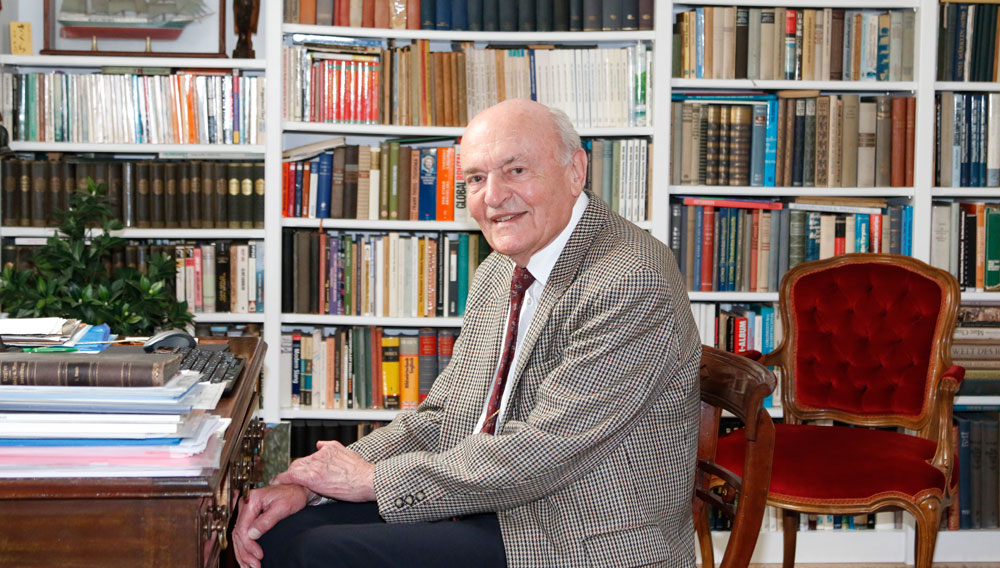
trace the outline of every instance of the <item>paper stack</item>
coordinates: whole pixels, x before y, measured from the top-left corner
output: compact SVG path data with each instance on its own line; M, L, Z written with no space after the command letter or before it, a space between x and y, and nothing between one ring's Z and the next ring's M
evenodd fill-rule
M219 397L215 393L206 404L202 399L210 386L200 383L200 373L180 370L161 386L138 387L116 386L50 386L34 384L0 384L0 478L53 477L184 477L201 475L205 468L218 468L222 447L222 435L229 422L198 408L213 408ZM51 359L53 354L38 354Z

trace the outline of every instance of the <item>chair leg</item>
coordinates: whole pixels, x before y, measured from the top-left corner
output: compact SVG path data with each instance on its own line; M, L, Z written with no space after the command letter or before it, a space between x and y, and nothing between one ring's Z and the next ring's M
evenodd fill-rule
M793 568L795 561L796 539L800 521L798 513L794 511L782 510L784 551L783 549L783 568Z
M701 568L714 568L714 554L708 517L708 510L700 500L696 500L693 509L695 529L699 544L702 560Z
M934 497L925 499L918 503L920 514L915 515L916 526L915 559L915 568L932 568L937 535L942 513L940 500Z

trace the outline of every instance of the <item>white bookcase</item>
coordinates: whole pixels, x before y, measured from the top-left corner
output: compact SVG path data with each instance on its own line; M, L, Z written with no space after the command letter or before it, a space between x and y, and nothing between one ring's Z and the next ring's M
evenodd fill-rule
M585 44L644 41L653 45L651 125L643 128L581 129L582 136L643 136L652 139L649 220L639 224L664 242L669 236L669 200L671 195L770 197L804 195L901 197L909 199L914 211L913 251L915 257L928 261L930 248L930 215L932 199L969 197L1000 199L1000 189L934 188L934 94L941 90L1000 91L1000 84L935 82L937 5L936 0L745 0L738 2L715 0L684 2L657 0L654 31L626 32L546 32L513 33L367 29L282 24L282 1L262 1L259 33L254 38L257 60L0 55L0 65L22 68L98 68L103 65L229 68L261 71L267 78L265 139L262 146L214 146L85 145L16 143L11 146L24 151L232 153L235 160L247 154L263 155L266 167L265 228L261 230L203 230L127 229L125 237L248 238L265 240L265 312L261 314L200 314L197 321L260 322L269 348L265 358L261 416L268 422L299 418L366 420L390 420L396 411L376 410L309 410L281 408L279 402L285 380L279 376L281 325L373 325L399 327L460 327L460 318L374 318L281 313L281 236L283 227L319 228L320 222L314 219L283 219L281 212L281 153L284 148L329 136L369 140L409 136L461 136L463 128L441 127L336 125L283 121L282 116L282 43L287 34L340 35L354 37L557 44ZM913 188L789 188L674 186L669 184L671 92L680 89L738 89L749 90L814 89L847 92L891 91L912 93L916 98L915 172ZM842 8L895 8L916 10L913 82L776 81L671 79L673 14L692 6L731 6L735 4L749 7ZM902 529L886 531L800 531L797 558L800 563L913 563L914 528L907 518ZM999 530L939 532L936 562L1000 562ZM367 230L475 230L475 225L445 222L325 220L323 228ZM0 14L0 51L8 50L8 21L32 21L36 53L41 48L42 24L41 2L21 0L8 3ZM701 302L777 302L777 293L691 292L690 299ZM782 550L781 532L762 532L753 562L780 563ZM35 228L0 227L0 236L41 236L49 233ZM1000 397L961 397L956 404L1000 405ZM1000 293L963 293L963 301L1000 301ZM724 546L727 533L715 534L717 548ZM229 37L230 51L236 39Z

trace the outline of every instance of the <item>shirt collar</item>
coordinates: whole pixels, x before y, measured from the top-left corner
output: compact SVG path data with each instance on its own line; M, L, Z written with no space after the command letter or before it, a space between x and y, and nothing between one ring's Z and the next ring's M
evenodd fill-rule
M550 274L563 250L589 203L589 197L582 191L573 207L570 219L566 226L554 240L531 257L526 267L534 278L536 282L544 288Z

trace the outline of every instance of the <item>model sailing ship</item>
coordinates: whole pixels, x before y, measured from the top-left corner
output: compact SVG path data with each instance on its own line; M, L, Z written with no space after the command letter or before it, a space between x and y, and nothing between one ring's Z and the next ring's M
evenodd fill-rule
M176 40L187 25L210 12L202 0L63 0L58 19L62 27L59 35L68 38L146 39L165 40Z

